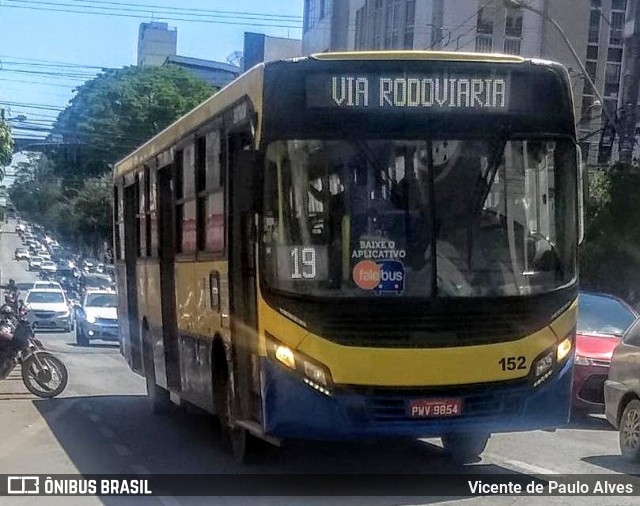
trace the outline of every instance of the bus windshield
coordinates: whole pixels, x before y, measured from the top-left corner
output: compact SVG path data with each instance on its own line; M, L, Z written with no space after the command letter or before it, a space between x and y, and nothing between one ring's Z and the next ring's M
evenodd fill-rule
M262 231L262 268L268 287L291 294L327 297L342 296L468 297L517 296L551 291L571 283L575 279L576 235L576 157L573 142L559 138L497 138L493 139L361 140L293 140L272 142L266 151L265 210Z

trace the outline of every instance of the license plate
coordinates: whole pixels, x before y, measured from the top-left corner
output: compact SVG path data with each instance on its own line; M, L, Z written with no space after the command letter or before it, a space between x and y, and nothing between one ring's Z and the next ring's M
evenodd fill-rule
M458 398L440 398L438 399L417 399L408 402L406 409L406 415L412 418L435 418L460 416L462 413L462 399Z

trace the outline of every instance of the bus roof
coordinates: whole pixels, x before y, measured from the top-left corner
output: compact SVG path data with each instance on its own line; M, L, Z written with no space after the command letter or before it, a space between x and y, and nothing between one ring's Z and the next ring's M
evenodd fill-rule
M527 60L521 56L487 53L454 52L438 51L395 51L364 51L350 52L316 53L312 55L312 58L323 60L429 60L452 61L466 61L499 63L521 63Z
M177 120L137 149L115 164L114 179L118 179L171 147L176 141L188 135L202 126L214 116L218 114L231 104L248 95L258 111L262 105L261 84L265 67L271 63L261 63L251 69L191 111ZM528 60L519 56L498 54L436 51L357 51L347 52L317 53L301 59L332 60L403 60L460 61L498 63L523 63ZM260 136L262 119L260 114L256 128L256 134ZM289 61L294 61L302 58L294 58Z

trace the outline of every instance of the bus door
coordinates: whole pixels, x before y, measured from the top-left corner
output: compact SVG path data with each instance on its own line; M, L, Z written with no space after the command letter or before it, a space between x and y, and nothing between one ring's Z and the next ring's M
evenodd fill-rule
M126 313L123 318L127 325L125 337L127 342L123 347L130 366L134 371L143 373L142 360L142 350L139 323L137 288L137 263L139 235L137 228L137 214L139 205L138 178L135 179L136 183L124 187L124 210L125 222L124 242L125 250L124 254L125 262L126 292Z
M259 373L257 343L256 261L255 257L254 216L254 161L253 138L249 130L229 133L227 145L229 152L229 237L229 278L233 349L233 361L236 401L236 418L259 422L261 418Z
M159 264L160 278L162 325L163 333L162 340L164 348L164 357L166 372L167 390L179 392L181 384L180 379L179 354L176 308L175 281L175 265L176 247L174 183L173 179L174 169L181 170L181 161L182 153L180 150L176 157L176 164L158 170L158 201L159 205L158 230Z

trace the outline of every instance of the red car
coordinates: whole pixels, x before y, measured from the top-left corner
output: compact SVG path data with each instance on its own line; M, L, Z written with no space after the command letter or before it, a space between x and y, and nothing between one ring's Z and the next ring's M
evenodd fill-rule
M638 313L626 303L616 297L604 294L581 292L579 298L575 362L573 384L573 405L574 411L592 412L604 412L604 383L607 378L613 350L618 344L623 334L638 317Z

